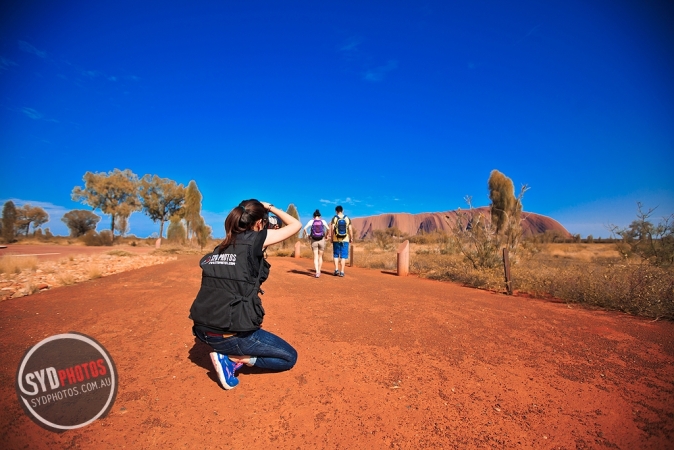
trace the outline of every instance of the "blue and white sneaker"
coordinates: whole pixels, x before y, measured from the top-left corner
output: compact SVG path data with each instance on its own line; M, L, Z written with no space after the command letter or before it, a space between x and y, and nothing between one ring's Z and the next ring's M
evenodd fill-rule
M239 381L234 374L235 367L233 362L228 357L217 352L211 352L210 355L213 365L223 388L227 390L232 389L238 385Z

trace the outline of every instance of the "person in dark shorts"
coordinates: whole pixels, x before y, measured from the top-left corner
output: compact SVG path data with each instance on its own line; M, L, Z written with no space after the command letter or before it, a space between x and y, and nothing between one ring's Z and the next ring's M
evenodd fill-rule
M345 265L349 255L349 242L353 242L353 232L350 219L344 215L342 206L338 205L335 209L336 214L331 221L330 231L333 247L333 256L335 267L334 275L344 277Z

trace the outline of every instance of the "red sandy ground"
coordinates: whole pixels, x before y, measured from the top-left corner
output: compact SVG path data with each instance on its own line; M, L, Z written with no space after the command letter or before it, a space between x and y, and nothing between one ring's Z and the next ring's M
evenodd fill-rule
M240 385L230 392L219 388L205 345L194 341L187 311L199 287L198 256L186 256L174 261L0 303L0 445L4 448L277 448L281 449L426 448L674 448L674 324L521 297L511 297L413 277L398 277L376 270L348 268L344 279L329 275L330 264L319 280L310 276L311 260L271 257L272 271L263 300L267 313L264 326L293 344L300 354L296 367L285 373L265 373L245 368L239 375ZM82 428L58 434L41 429L22 412L14 388L17 366L26 349L49 336L73 330L94 337L106 347L116 363L120 381L117 399L108 416Z

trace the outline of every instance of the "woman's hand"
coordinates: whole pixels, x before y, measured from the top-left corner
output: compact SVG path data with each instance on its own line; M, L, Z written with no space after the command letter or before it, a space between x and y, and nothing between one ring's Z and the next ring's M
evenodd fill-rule
M267 232L267 236L263 245L265 248L270 245L280 242L298 233L301 228L301 224L298 220L291 216L281 209L273 207L270 203L261 202L265 208L271 209L275 209L274 214L286 225L281 228L269 230Z

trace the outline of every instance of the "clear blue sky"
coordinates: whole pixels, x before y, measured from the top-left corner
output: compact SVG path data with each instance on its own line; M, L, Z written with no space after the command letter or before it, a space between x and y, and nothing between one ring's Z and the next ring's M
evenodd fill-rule
M524 199L525 210L554 217L573 234L607 236L606 223L626 225L635 217L637 200L656 209L656 218L674 211L674 6L666 1L363 1L12 1L2 2L0 29L0 146L1 152L0 199L43 206L52 216L48 226L57 234L68 233L60 218L66 211L86 207L71 201L70 194L86 171L107 172L117 168L174 179L182 184L195 180L204 197L204 215L217 237L223 235L223 218L241 199L254 197L284 207L294 203L305 221L317 207L328 217L340 203L351 218L390 212L434 212L464 207L463 197L472 194L475 207L489 204L486 183L491 169L499 169L516 183L531 186ZM144 237L160 229L139 212L130 217L131 233ZM110 227L108 215L99 223L99 230Z

